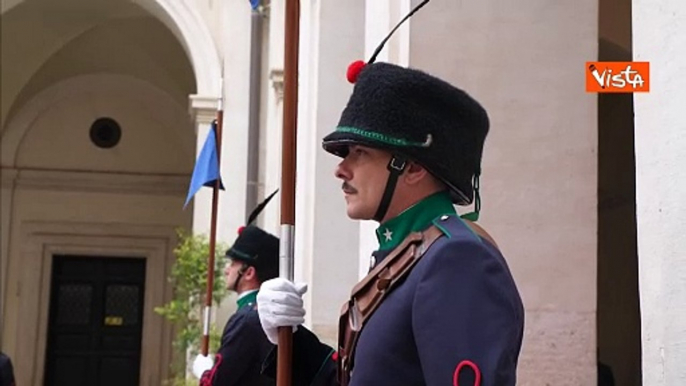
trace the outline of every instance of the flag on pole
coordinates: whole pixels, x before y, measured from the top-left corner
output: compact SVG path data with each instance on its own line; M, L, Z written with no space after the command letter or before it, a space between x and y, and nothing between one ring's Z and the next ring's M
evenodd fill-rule
M198 158L192 175L188 193L184 208L187 206L191 199L199 190L202 186L213 187L216 180L219 179L220 183L220 189L224 189L221 179L219 169L219 165L216 140L216 121L213 121L202 149Z
M260 3L260 0L250 0L250 3L253 10L255 10L259 7Z

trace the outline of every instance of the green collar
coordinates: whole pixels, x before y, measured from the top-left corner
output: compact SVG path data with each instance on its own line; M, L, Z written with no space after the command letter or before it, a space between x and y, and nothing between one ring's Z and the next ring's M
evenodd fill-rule
M249 306L256 303L256 299L258 291L259 290L253 290L245 293L237 299L237 305L239 309L245 306Z
M412 232L424 230L437 217L443 215L456 213L448 192L442 191L427 197L406 210L396 217L389 220L379 226L376 231L376 235L379 243L379 250L390 250L397 246Z

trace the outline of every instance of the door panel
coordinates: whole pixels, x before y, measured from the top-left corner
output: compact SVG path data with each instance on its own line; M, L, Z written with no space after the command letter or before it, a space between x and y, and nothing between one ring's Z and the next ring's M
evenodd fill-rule
M145 272L145 258L110 258L54 255L51 289L51 295L45 381L46 386L112 385L134 386L139 384L139 380Z

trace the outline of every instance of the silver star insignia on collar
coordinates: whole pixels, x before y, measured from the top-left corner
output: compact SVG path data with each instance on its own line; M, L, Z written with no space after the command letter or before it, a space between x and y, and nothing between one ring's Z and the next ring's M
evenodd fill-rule
M392 232L387 228L384 233L383 235L385 236L385 241L387 241L387 242L392 240Z

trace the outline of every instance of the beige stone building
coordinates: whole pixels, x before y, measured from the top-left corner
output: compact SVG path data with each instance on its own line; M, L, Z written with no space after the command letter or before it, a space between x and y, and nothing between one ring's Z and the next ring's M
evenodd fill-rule
M284 0L263 1L258 13L244 0L2 0L1 102L0 347L13 358L19 385L45 385L63 376L63 370L91 365L94 377L125 376L119 384L158 385L167 376L172 330L152 309L172 296L167 280L178 226L203 234L209 230L210 192L202 191L185 211L183 205L193 164L222 96L225 110L221 173L228 189L220 194L220 239L230 242L256 202L279 186ZM686 118L680 114L686 104L686 3L681 0L474 1L434 0L395 35L379 59L426 70L470 91L488 109L492 124L484 155L482 224L495 236L510 264L526 306L526 333L518 371L520 385L595 385L598 360L612 368L617 385L686 385L686 219ZM296 249L296 279L309 282L307 323L330 342L334 341L338 311L350 288L367 269L369 252L374 249L373 224L346 220L339 183L332 177L336 159L320 150L319 139L333 128L352 88L343 76L350 61L368 58L380 40L417 0L302 0ZM651 92L645 95L585 93L585 62L597 60L633 60L651 61ZM278 231L278 205L270 206L260 222L272 232ZM217 313L220 324L232 310L230 304ZM69 354L90 346L89 359Z

